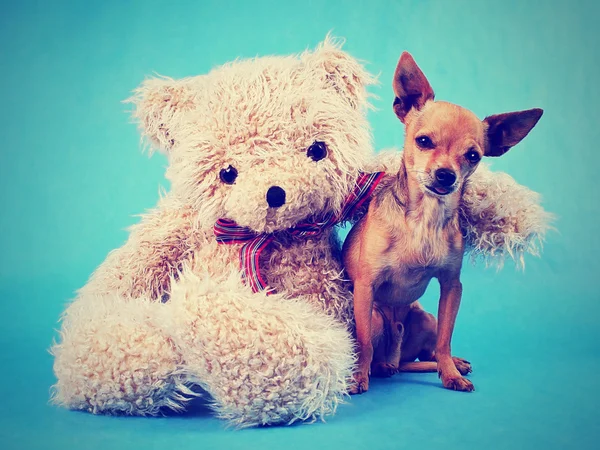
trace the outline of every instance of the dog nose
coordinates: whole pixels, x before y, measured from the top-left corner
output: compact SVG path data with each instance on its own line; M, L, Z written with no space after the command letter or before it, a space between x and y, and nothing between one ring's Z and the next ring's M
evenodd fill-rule
M285 204L286 199L286 195L285 190L278 186L273 186L268 189L266 196L267 203L271 207L277 208Z
M449 169L442 168L436 170L435 175L437 181L440 185L444 187L448 187L452 186L455 182L457 178L455 172Z

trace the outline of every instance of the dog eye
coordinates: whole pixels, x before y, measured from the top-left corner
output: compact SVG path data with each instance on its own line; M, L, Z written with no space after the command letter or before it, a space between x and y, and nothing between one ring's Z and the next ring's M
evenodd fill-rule
M431 149L435 148L435 146L430 137L429 137L425 135L421 135L423 136L418 136L415 140L416 144L422 149Z
M318 161L324 159L327 155L327 147L325 143L321 141L316 141L312 144L311 144L307 151L307 156L314 160L312 161Z
M226 169L222 169L220 172L220 178L222 182L229 185L234 184L238 174L238 172L233 166L229 165Z
M475 164L479 162L481 158L481 157L478 152L477 153L474 149L470 149L465 155L465 159L472 164Z

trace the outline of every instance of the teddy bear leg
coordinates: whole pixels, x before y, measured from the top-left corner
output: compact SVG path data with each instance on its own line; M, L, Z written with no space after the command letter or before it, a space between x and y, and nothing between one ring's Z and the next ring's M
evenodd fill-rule
M69 306L63 317L60 342L54 345L51 351L55 357L54 370L58 381L53 388L53 402L72 409L109 414L156 415L167 409L182 410L186 401L196 395L190 389L185 377L176 372L182 365L182 358L177 348L153 320L158 309L164 309L166 305L146 299L127 300L116 295L80 297Z
M337 405L346 395L354 358L350 333L344 326L302 300L288 299L278 294L268 296L263 293L254 294L241 283L237 272L218 282L210 278L201 278L185 270L172 287L170 302L173 308L169 316L163 318L164 324L182 352L186 362L185 371L196 377L199 385L213 397L215 410L218 416L239 427L289 423L300 420L315 420L334 413Z

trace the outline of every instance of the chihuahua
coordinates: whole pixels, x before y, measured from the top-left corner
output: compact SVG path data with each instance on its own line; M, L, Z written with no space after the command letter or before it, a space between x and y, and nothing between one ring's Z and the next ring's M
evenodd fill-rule
M396 97L393 106L396 115L405 126L405 142L402 163L398 173L383 180L371 200L367 214L353 227L344 244L343 258L347 274L353 283L358 359L351 394L368 391L369 371L374 356L372 319L374 302L387 318L393 309L393 322L399 329L415 309L413 305L424 293L432 277L441 284L435 350L429 359L437 361L437 371L445 388L463 391L473 391L473 384L463 376L451 354L451 339L462 294L460 275L464 251L464 242L460 226L458 210L466 183L483 156L498 157L522 140L536 124L544 112L540 108L489 116L481 121L471 111L454 104L434 100L434 93L428 81L409 53L404 52L401 56L394 75L393 88ZM384 372L399 367L400 361L397 342L394 349L389 349L383 361ZM401 332L398 328L392 341L397 340Z

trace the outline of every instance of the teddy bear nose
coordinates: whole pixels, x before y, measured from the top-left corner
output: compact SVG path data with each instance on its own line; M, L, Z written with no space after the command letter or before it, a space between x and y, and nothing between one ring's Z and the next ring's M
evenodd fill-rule
M285 204L286 196L285 190L278 186L273 186L268 189L266 196L267 203L271 207L277 208Z

